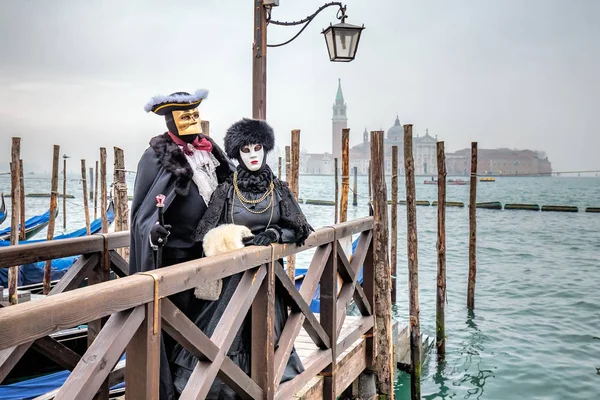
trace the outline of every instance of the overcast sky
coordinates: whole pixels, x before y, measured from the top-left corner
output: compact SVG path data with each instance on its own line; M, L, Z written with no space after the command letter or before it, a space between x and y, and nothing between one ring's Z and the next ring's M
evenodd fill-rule
M470 141L478 141L480 148L510 147L546 151L556 171L579 169L599 169L600 127L600 0L458 0L450 1L347 0L349 23L366 25L354 63L330 63L321 30L335 20L335 7L322 12L297 40L284 47L269 49L267 118L275 129L279 147L289 144L290 129L301 129L301 148L314 152L331 151L331 114L339 77L348 107L351 144L361 141L363 130L389 129L398 113L401 123L413 123L415 133L424 134L426 127L452 151L471 146ZM211 121L211 135L221 144L225 129L238 118L251 116L252 0L126 1L0 0L0 160L7 171L11 136L21 136L25 167L50 170L53 143L61 145L61 153L96 161L99 147L107 146L112 164L112 146L124 147L127 167L134 169L150 138L164 131L163 118L143 112L143 106L152 95L209 88L210 96L201 106L201 118ZM278 20L297 20L313 12L324 0L282 0L271 16ZM269 43L282 42L295 34L296 28L269 26ZM71 163L77 171L79 161Z

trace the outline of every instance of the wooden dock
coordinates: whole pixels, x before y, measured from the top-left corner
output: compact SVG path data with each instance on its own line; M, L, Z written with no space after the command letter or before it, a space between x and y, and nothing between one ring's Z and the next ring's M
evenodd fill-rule
M373 344L374 314L373 217L360 219L320 229L309 237L304 246L282 245L249 248L226 254L154 270L151 274L127 275L127 263L116 250L129 245L129 232L91 235L83 238L0 248L0 268L74 255L82 255L47 297L0 309L0 381L4 380L18 361L26 352L40 349L58 364L73 372L56 394L55 399L108 399L108 385L127 381L126 397L137 399L157 399L158 377L158 334L162 328L201 360L180 399L203 398L217 373L244 399L334 399L353 383L362 372L373 366L376 354ZM166 298L201 283L239 273L245 275L222 317L220 327L209 339ZM252 313L252 373L250 378L226 357L231 338L227 332L236 331L247 311ZM316 250L299 291L276 261L287 256L311 249ZM273 341L273 331L264 327L272 326L273 296L276 280L284 287L291 313L275 348ZM84 354L76 354L51 337L58 331L88 324L88 347ZM293 345L303 361L305 371L290 381L278 384ZM340 239L358 236L358 243L352 256L346 257ZM314 314L308 307L318 286L320 294L320 314ZM359 309L360 316L346 315L351 302ZM120 365L114 369L126 349L129 367ZM122 278L106 281L110 270ZM361 266L364 272L362 286L357 279ZM78 287L87 277L88 287Z

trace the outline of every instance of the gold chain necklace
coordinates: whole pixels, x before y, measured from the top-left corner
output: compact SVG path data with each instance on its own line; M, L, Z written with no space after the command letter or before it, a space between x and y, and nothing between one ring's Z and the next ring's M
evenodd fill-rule
M242 194L237 184L237 177L238 173L236 170L234 173L233 182L234 190L236 195L244 207L246 206L242 203L253 204L257 204L265 200L269 195L273 193L274 185L272 179L268 189L263 196L262 195L259 199L253 200L246 199ZM267 207L263 212L269 208ZM271 202L272 205L272 199Z

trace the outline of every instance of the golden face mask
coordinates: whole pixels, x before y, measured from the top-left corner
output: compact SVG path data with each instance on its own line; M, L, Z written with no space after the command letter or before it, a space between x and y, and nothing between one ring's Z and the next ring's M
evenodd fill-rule
M187 135L198 134L202 133L201 129L200 118L198 108L194 108L196 109L184 110L172 111L173 119L178 131L179 136Z

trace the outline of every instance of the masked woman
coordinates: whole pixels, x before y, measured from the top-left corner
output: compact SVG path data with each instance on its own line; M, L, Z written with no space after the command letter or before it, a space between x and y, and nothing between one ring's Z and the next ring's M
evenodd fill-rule
M246 244L264 246L273 243L293 243L301 245L314 229L310 226L286 183L276 178L266 162L267 154L275 147L273 129L263 120L242 119L231 126L227 131L225 137L225 152L230 159L236 159L239 163L232 177L218 186L213 195L208 208L199 223L194 237L196 241L200 242L211 229L223 224L243 225L249 228L255 236ZM220 293L217 300L206 304L194 322L206 334L210 337L214 331L243 274L239 273L224 279L219 286ZM249 375L250 371L251 333L250 317L247 315L228 353L229 357ZM197 363L196 357L182 347L174 362L178 367L175 373L175 387L181 392ZM283 288L276 285L275 306L275 343L276 347L287 318L287 309L282 296ZM294 348L282 377L281 383L290 380L303 371L301 362ZM235 392L225 384L217 377L207 398L236 399ZM283 268L278 263L275 268Z

